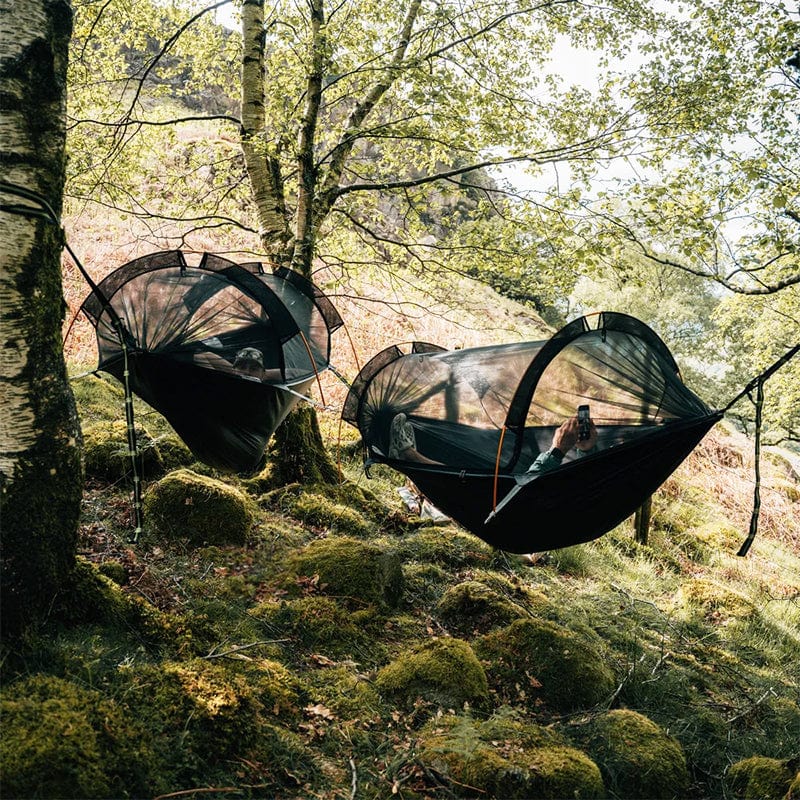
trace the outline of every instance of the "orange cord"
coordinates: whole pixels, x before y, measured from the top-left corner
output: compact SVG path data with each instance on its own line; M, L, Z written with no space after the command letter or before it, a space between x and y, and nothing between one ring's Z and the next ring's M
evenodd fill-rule
M499 475L499 469L502 449L505 433L507 429L505 424L501 430L496 459L494 479L493 490L493 498L492 511L496 510L497 502L497 495Z

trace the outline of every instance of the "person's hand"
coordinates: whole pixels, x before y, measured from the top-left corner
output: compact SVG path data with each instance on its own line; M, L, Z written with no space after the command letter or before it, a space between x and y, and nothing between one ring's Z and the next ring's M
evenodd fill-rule
M578 440L575 445L578 450L585 452L592 450L596 445L598 437L598 433L595 425L591 419L589 421L589 437L584 440Z
M580 441L578 440L580 426L577 417L572 417L565 421L556 431L553 438L552 446L558 448L561 452L565 454L575 446L582 451L587 451L592 449L596 445L598 433L594 424L590 419L590 435L588 439Z

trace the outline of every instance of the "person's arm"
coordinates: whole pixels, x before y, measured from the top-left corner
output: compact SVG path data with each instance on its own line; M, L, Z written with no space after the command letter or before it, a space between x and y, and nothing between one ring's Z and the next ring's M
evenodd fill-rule
M590 421L590 434L589 439L580 441L578 437L579 425L577 418L573 417L564 422L554 433L551 448L538 456L529 468L528 473L538 474L549 471L560 465L566 454L574 447L578 448L579 457L587 455L596 450L597 438L597 431L594 423Z

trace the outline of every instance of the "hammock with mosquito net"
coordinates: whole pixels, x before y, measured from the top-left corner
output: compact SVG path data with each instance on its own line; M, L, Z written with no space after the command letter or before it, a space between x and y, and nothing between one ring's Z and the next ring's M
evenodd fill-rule
M95 287L80 308L95 328L100 362L97 368L129 384L131 391L162 414L199 461L226 472L252 472L261 465L268 440L319 374L329 366L331 335L343 323L329 299L306 278L286 268L267 273L259 263L239 264L206 252L196 266L190 266L181 250L150 254L117 268Z
M733 403L722 410L712 409L684 384L666 344L645 324L626 314L605 312L574 320L548 340L447 351L435 345L417 342L405 348L395 345L380 352L365 365L353 383L343 406L342 418L359 429L365 448L367 469L373 462L385 463L407 476L440 510L491 545L519 554L565 547L598 538L635 512L680 464ZM555 430L582 405L588 405L598 434L594 452L584 455L573 449L555 469L533 474L527 471L539 453L549 450ZM423 463L389 455L391 422L402 412L414 430L416 452L436 463ZM797 346L757 379L759 392L767 376L797 352ZM755 380L736 399L753 389Z

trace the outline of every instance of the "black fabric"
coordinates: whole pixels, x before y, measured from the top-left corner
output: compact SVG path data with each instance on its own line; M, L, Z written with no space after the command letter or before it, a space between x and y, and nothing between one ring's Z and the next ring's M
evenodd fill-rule
M260 265L241 266L219 256L204 254L198 266L190 266L181 251L166 251L138 259L112 272L84 302L82 309L96 327L100 368L121 380L127 362L132 391L163 414L198 459L221 470L243 472L255 470L261 463L268 440L317 375L329 365L332 331L342 323L329 300L309 281L284 269L277 275L264 272ZM255 377L243 374L235 356L244 348L255 348L267 372Z
M575 320L548 340L446 352L424 344L408 353L393 345L375 356L355 379L343 409L343 419L359 428L370 460L385 462L409 476L437 507L489 543L518 553L566 546L601 536L638 508L688 454L719 417L682 382L672 355L657 335L641 322L625 314L607 313ZM554 431L586 403L598 430L597 453L582 459L574 448L555 470L532 480L524 475L539 453L550 448ZM419 453L443 465L426 466L413 461L388 459L391 420L402 411L413 427ZM497 499L498 511L487 524ZM514 498L501 505L506 494Z

